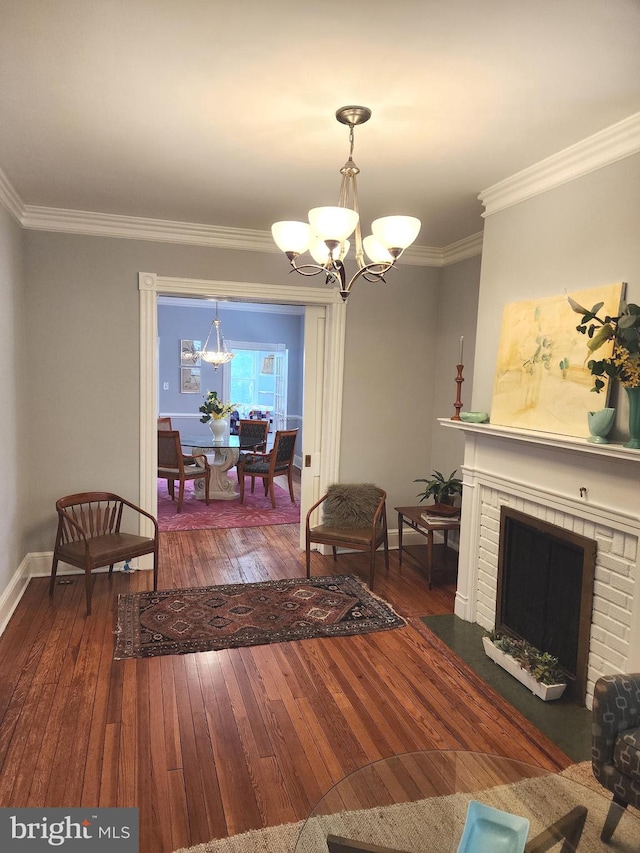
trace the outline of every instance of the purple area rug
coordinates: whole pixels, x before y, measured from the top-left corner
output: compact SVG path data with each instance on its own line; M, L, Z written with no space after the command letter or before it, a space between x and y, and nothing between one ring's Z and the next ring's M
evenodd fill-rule
M239 500L210 500L209 506L194 496L192 482L188 481L185 485L185 494L181 514L176 511L177 501L172 501L168 493L166 480L158 479L158 507L157 518L160 531L182 531L206 529L240 528L298 523L300 519L300 509L299 502L291 503L288 489L284 489L275 482L276 509L272 508L269 497L265 497L260 483L256 482L256 491L252 494L247 480L243 505ZM237 487L237 478L234 471L229 478ZM176 496L178 487L176 483Z

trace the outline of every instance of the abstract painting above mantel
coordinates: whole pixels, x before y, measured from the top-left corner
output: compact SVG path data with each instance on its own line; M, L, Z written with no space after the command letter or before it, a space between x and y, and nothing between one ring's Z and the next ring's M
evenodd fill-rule
M580 437L588 437L587 412L600 410L607 405L609 390L608 386L599 394L592 393L593 378L586 364L592 357L587 345L588 339L576 330L579 319L568 303L567 294L507 304L503 312L491 411L490 423ZM580 304L589 308L600 302L604 304L598 316L618 314L624 286L621 282L601 287L578 291L568 294ZM611 344L598 349L598 358L608 357L612 348Z

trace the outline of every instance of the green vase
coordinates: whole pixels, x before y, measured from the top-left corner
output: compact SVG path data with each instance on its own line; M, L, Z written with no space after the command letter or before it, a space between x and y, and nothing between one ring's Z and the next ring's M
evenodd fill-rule
M609 442L607 437L613 426L616 412L616 408L605 408L598 411L587 413L590 435L586 441L594 443L604 444Z
M627 393L629 404L629 426L630 440L623 446L634 449L640 449L640 387L624 387Z

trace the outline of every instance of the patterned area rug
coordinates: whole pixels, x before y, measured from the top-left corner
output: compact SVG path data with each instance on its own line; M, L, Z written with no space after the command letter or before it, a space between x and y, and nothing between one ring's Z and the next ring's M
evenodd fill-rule
M269 497L265 498L258 481L255 492L251 494L248 481L243 505L237 500L211 500L209 506L203 501L197 499L193 493L193 483L189 480L185 485L185 496L181 513L176 513L176 502L171 500L168 494L166 480L158 480L158 511L157 518L160 531L181 531L207 529L238 528L298 523L300 519L300 510L299 501L292 505L288 490L275 483L276 509L272 508ZM228 478L237 486L237 477L234 470Z
M136 658L207 651L320 637L332 637L366 633L400 627L406 624L387 603L374 596L355 576L344 575L306 579L291 579L243 584L236 584L120 595L118 601L118 618L114 659Z

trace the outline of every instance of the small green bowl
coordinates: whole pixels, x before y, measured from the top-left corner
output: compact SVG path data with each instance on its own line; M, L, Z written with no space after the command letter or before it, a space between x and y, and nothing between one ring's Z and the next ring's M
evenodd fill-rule
M486 412L477 411L477 412L472 411L470 412L460 412L460 417L462 421L470 423L485 423L489 421L489 414Z

